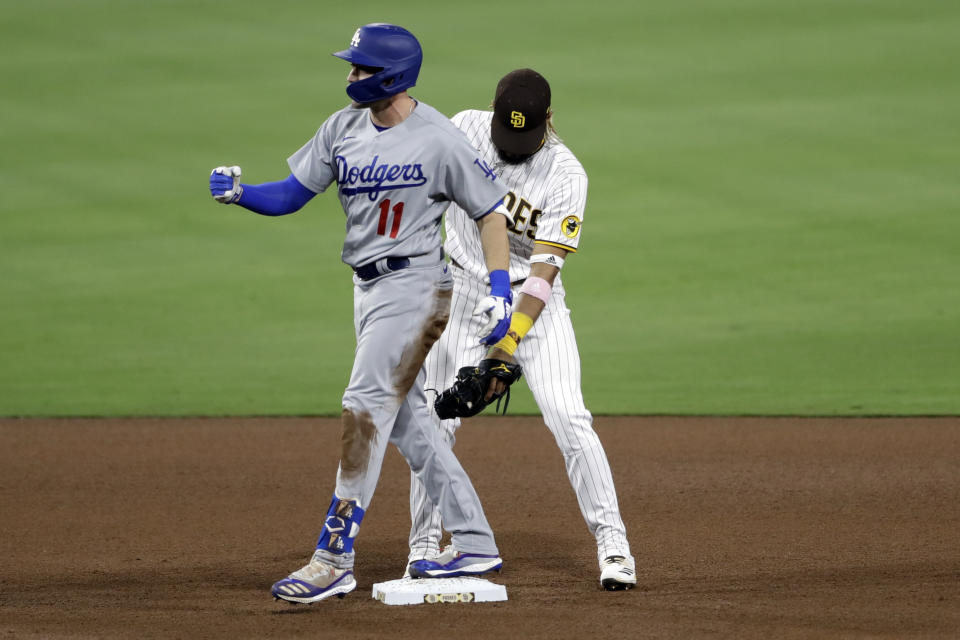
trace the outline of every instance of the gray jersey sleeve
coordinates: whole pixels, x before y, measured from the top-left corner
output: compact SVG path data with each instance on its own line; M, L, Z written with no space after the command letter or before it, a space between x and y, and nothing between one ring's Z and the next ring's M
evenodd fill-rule
M310 190L319 193L336 183L338 196L346 216L346 232L342 254L343 261L354 268L387 257L404 257L425 255L438 250L441 244L440 221L450 202L456 202L471 219L478 219L495 208L508 190L481 158L464 134L445 117L427 104L419 102L412 114L400 124L385 130L374 127L368 110L347 107L332 115L324 122L314 137L287 159L292 175Z
M479 219L496 207L507 193L507 188L497 177L495 173L479 155L462 134L455 138L456 142L450 146L446 167L445 191L449 199L454 201L473 219Z
M291 156L287 161L291 172L298 181L309 189L317 193L324 192L336 178L336 168L332 163L332 155L331 151L334 134L330 118L324 122L313 138Z

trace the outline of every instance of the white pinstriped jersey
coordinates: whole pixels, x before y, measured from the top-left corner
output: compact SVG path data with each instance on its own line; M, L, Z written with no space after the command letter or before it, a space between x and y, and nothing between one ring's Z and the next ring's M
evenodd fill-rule
M468 139L480 152L481 159L495 171L501 183L511 190L504 202L511 215L508 233L510 244L510 278L513 283L529 276L529 259L536 243L558 246L573 252L577 251L586 201L588 180L583 167L567 146L557 140L549 141L546 146L522 164L512 165L501 160L490 138L491 111L467 110L454 115L452 122L466 133ZM455 202L446 210L446 251L471 277L486 281L487 271L477 226Z
M523 367L524 379L564 457L567 472L587 527L596 539L599 565L609 556L632 557L620 511L611 470L581 391L581 363L566 296L558 273L549 300L513 355ZM510 230L510 277L514 283L529 276L529 259L537 242L577 250L588 182L583 168L566 146L554 140L521 165L503 164L490 139L491 112L470 110L457 114L452 120L478 149L482 159L498 173L500 183L511 190L505 202L513 217ZM454 284L450 319L446 328L427 356L425 389L447 389L453 382L459 368L477 363L486 356L487 348L477 341L480 322L473 309L489 292L477 226L454 204L446 213L447 251L462 269L451 268ZM410 559L429 557L440 552L441 519L416 475L411 474L411 508ZM460 420L441 420L432 413L442 436L451 442ZM519 283L512 288L515 298L520 295Z

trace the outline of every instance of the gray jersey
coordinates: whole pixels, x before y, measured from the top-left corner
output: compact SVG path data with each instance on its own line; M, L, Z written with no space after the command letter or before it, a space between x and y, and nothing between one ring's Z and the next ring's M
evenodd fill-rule
M459 130L443 115L421 101L409 117L398 125L380 132L372 123L369 110L347 107L331 115L323 124L314 137L288 159L291 172L304 186L318 193L337 182L339 198L346 216L346 236L342 253L342 261L354 268L387 257L419 256L435 250L441 245L440 223L444 210L454 201L474 221L491 211L508 191Z

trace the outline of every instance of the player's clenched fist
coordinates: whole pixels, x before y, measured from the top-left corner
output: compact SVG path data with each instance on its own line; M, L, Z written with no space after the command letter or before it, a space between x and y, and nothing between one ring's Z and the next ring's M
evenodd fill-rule
M481 324L479 334L481 343L489 346L495 344L505 336L511 321L512 308L510 299L503 297L490 295L482 299L476 306L474 310L474 315L479 317Z
M241 175L241 168L238 166L221 166L214 169L210 175L210 189L212 197L219 202L226 204L234 203L239 199L243 191L243 186L238 182Z

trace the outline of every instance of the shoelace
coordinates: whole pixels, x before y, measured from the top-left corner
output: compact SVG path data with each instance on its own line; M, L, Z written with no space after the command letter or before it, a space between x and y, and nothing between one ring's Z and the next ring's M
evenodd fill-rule
M311 562L292 574L291 577L308 581L328 574L334 572L335 568L329 565L321 563L315 563Z

